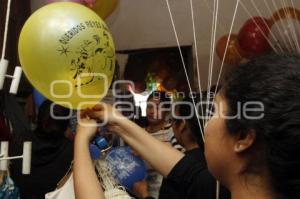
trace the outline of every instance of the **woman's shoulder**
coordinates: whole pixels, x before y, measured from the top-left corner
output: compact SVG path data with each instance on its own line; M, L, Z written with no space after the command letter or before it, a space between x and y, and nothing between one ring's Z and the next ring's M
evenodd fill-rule
M201 158L201 154L198 149L194 149L194 150L187 152L187 154L176 164L172 170L169 175L170 176L181 179L184 178L190 177L197 176L202 172L206 170L207 168L206 164L205 159Z
M179 192L185 193L186 198L202 198L211 199L215 198L215 191L216 181L212 175L208 171L207 167L197 160L193 160L192 156L186 155L173 169L166 179L174 183L180 188Z

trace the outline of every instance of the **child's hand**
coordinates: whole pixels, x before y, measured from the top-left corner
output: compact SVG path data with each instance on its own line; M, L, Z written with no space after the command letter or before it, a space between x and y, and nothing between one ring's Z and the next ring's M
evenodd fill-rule
M95 120L91 119L80 119L78 123L77 128L76 137L79 136L81 140L82 139L85 139L89 141L94 137L97 131L97 124Z
M116 124L111 124L107 125L107 128L109 132L111 132L119 134L126 134L126 131L118 125Z

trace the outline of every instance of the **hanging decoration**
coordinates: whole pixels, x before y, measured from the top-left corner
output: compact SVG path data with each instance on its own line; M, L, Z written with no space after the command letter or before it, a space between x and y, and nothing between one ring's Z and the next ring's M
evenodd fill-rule
M146 89L150 91L157 90L157 85L158 87L157 82L155 76L153 73L148 73L145 80L146 82L146 87L147 87Z
M50 4L41 8L32 15L26 22L21 32L19 40L19 55L21 64L28 79L37 90L45 97L56 103L71 109L82 109L93 106L101 100L106 94L112 81L115 67L115 50L113 40L108 28L102 19L94 12L84 6L75 3L65 2Z
M225 35L219 39L218 43L217 41L216 52L217 54L221 61L223 58L225 63L231 65L237 65L241 63L244 58L243 55L245 54L242 50L239 44L238 39L238 35L234 34L230 34L232 35ZM228 43L228 47L227 44L227 42Z
M272 25L280 20L290 18L294 19L299 21L300 19L300 10L297 9L293 7L284 7L286 8L282 8L273 13L273 15L270 20L271 24Z
M239 32L238 37L239 44L242 50L245 51L247 57L251 58L254 57L260 56L266 53L271 50L269 43L268 44L269 29L270 31L269 24L270 24L269 20L261 17L255 17L248 19L242 27Z
M299 40L300 42L300 11L297 9L292 7L288 7L286 8L282 8L275 12L274 13L270 20L272 23L270 35L269 37L271 42L275 47L275 48L280 50L284 52L296 53L296 52L300 53Z

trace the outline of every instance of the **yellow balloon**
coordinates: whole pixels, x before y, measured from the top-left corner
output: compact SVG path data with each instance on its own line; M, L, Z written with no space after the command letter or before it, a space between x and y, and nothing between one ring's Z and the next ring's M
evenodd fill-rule
M112 13L116 8L118 4L119 0L96 0L96 2L93 7L92 9L103 19L105 19L112 14Z
M19 58L25 74L34 87L46 97L51 100L63 106L73 109L82 109L93 106L106 95L112 80L115 68L115 50L112 37L106 25L98 15L88 8L77 3L63 2L50 4L36 11L26 22L21 32L19 40Z

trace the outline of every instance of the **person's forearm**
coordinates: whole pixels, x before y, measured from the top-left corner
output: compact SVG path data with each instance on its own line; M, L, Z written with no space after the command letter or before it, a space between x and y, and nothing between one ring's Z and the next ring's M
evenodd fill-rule
M88 140L84 138L77 137L75 138L74 159L74 181L75 193L76 199L103 199L105 198L101 187L96 175L94 167L90 156L89 149L89 144Z
M126 119L119 119L117 122L125 132L119 134L125 141L129 145L148 162L150 163L152 167L164 176L167 176L173 168L184 155L184 154L168 145L156 139L152 136L145 130L134 123Z

